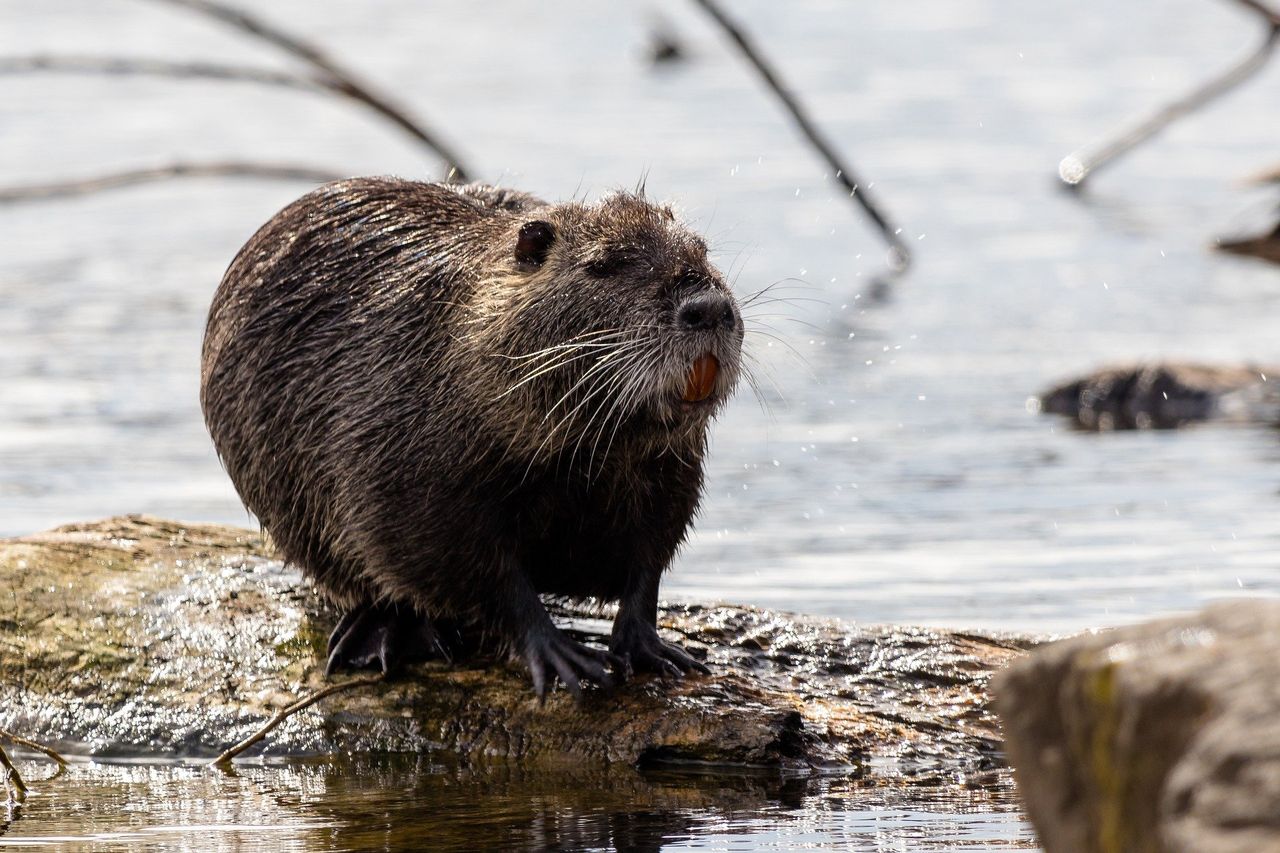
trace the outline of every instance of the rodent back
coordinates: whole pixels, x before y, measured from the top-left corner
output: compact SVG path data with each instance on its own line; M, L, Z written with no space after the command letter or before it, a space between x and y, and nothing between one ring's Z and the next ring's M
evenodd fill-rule
M325 186L289 205L255 234L230 265L213 302L204 346L202 404L216 446L249 507L262 517L274 491L312 489L337 466L350 478L352 465L339 459L364 441L354 458L391 450L383 433L392 429L427 440L439 434L420 425L444 404L447 352L485 259L477 249L489 231L513 215L480 199L440 186L382 179L362 179Z

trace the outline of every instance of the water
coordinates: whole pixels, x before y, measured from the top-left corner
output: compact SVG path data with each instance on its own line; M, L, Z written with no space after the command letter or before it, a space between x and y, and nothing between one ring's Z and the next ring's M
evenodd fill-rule
M449 851L543 849L644 851L690 849L728 851L809 849L859 851L946 850L1018 851L1034 847L1028 828L1016 820L1016 802L1008 783L974 791L862 787L843 779L790 779L745 775L705 776L632 771L524 774L504 769L459 769L412 755L297 762L284 766L242 766L227 775L194 765L81 764L44 786L7 820L0 806L0 848L227 850L418 850Z
M880 299L873 281L885 268L884 248L840 197L771 101L695 11L673 0L647 6L577 3L422 4L399 0L346 4L286 1L270 8L389 89L463 149L479 175L555 198L597 194L647 175L650 194L676 199L685 217L706 233L743 294L783 280L775 292L804 301L770 304L752 344L768 363L766 413L744 392L716 427L703 515L664 590L668 595L741 601L866 621L1063 631L1135 621L1229 596L1278 592L1280 444L1271 428L1211 426L1174 433L1088 435L1027 411L1026 399L1053 381L1115 360L1169 358L1280 363L1280 278L1275 269L1206 251L1212 237L1268 222L1275 196L1241 188L1239 178L1275 162L1277 68L1099 175L1083 199L1060 192L1053 176L1062 156L1232 62L1261 36L1231 4L1170 0L1155 15L1140 4L942 0L913 3L734 3L735 14L750 27L897 220L918 257L910 274ZM191 180L0 212L0 534L19 534L75 519L129 512L244 523L247 518L212 454L195 399L203 312L227 262L255 227L304 188L297 185ZM400 136L347 104L228 84L30 76L0 81L0 183L18 183L183 158L298 161L351 172L433 177L434 165ZM143 3L0 0L0 55L50 49L280 64L275 55L175 11ZM642 57L653 12L672 20L694 56L689 64L653 71ZM874 821L847 801L814 824L831 839ZM748 831L727 818L712 837L729 848ZM912 818L901 818L894 841L872 849L908 849ZM779 844L776 827L747 836L746 845ZM986 832L952 815L952 836Z

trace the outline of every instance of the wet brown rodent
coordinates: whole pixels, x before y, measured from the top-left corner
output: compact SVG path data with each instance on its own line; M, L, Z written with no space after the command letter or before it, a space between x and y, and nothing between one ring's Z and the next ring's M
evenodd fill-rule
M743 331L740 313L702 240L638 193L616 193L596 204L547 204L523 192L369 177L329 184L286 207L254 235L233 261L214 297L204 341L201 402L216 448L240 495L282 549L346 612L330 639L329 667L382 667L447 649L453 634L496 638L527 663L539 696L557 676L576 694L583 678L607 685L627 669L680 673L704 667L655 633L659 579L683 541L699 500L708 422L738 378ZM539 593L620 603L608 653L576 643L552 624Z

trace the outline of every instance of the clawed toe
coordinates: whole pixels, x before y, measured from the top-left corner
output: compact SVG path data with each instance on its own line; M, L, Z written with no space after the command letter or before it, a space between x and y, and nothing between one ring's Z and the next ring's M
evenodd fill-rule
M607 689L614 687L618 680L616 674L624 671L625 661L613 653L590 647L573 640L557 629L539 633L526 639L523 657L532 677L534 689L540 702L544 701L549 686L558 678L576 699L581 701L583 697L582 683L587 680Z

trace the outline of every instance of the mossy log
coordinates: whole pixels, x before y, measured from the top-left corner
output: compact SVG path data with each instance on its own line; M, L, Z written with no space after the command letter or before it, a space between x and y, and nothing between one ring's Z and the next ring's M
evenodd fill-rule
M975 770L999 765L999 738L985 690L989 674L1031 645L1027 638L912 628L866 628L742 607L669 605L659 615L666 635L705 655L714 675L674 681L640 677L613 691L590 690L581 705L560 690L539 706L519 666L487 659L415 666L396 679L333 696L290 718L250 754L273 756L354 752L446 752L468 760L510 760L522 766L683 762L792 768L837 768L887 777ZM304 693L324 686L322 652L335 616L297 571L274 558L262 537L246 529L131 516L63 527L36 535L0 541L0 726L84 755L214 756ZM597 612L560 608L556 618L590 640L601 641L609 626Z

